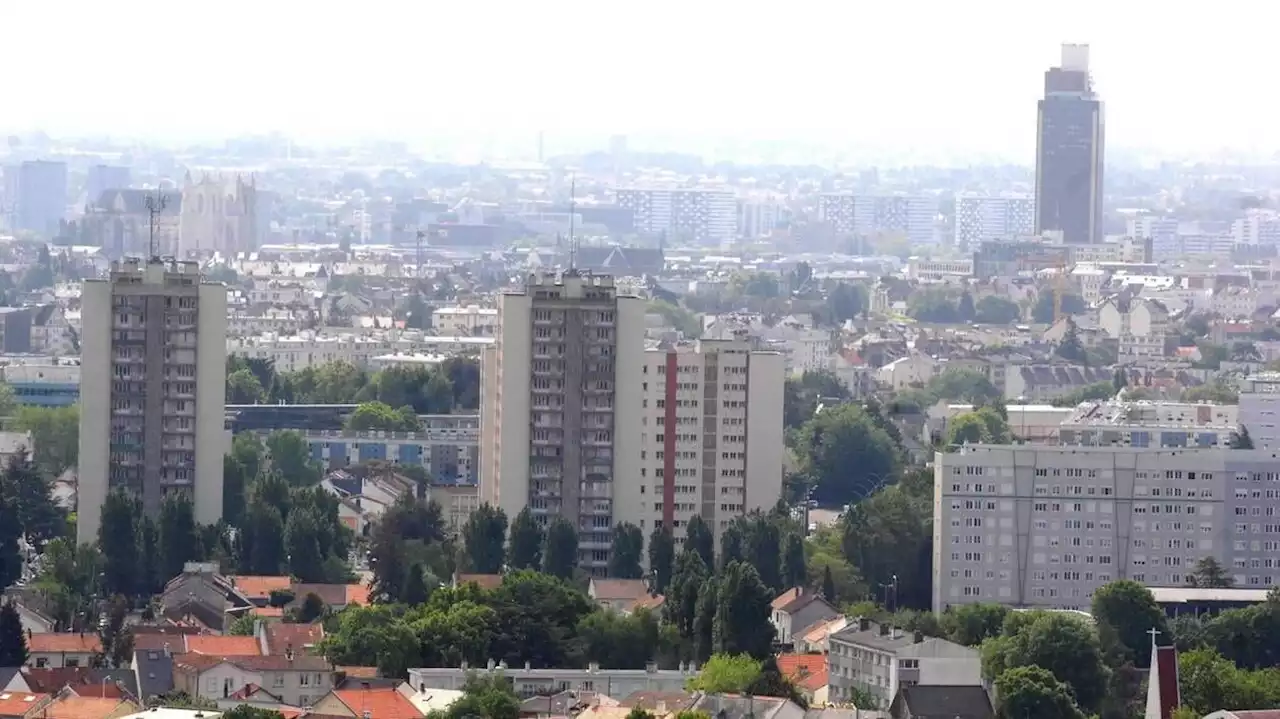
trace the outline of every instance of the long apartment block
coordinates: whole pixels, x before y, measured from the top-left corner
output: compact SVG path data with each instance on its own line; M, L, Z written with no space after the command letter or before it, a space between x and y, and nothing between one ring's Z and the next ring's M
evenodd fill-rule
M935 458L933 609L978 602L996 602L1013 606L1088 609L1094 589L1116 579L1129 579L1154 587L1184 586L1197 561L1210 556L1226 567L1239 588L1267 588L1280 581L1280 451L1211 448L1169 448L1002 445L968 445L953 453L938 453Z

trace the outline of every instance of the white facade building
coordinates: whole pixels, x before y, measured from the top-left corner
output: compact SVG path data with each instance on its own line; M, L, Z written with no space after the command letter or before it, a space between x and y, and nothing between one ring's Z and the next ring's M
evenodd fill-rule
M492 336L498 313L496 308L481 307L476 305L469 305L465 307L443 307L432 311L432 328L442 334L464 336Z
M1005 240L1010 238L1031 235L1034 231L1035 211L1033 195L1011 195L994 197L969 195L956 197L955 220L956 245L963 250L976 250L983 242Z
M644 301L616 294L610 277L533 275L523 292L501 297L498 342L482 356L480 472L481 499L502 507L511 518L527 506L541 522L559 514L579 530L581 567L601 573L607 565L612 527L629 521L647 532L662 522L679 533L689 518L698 513L717 530L749 509L770 507L777 501L781 487L783 359L778 353L751 351L746 342L705 340L690 349L644 350Z
M1280 473L1274 451L1207 448L1056 447L969 445L954 453L936 453L935 467L933 608L937 611L963 603L994 602L1016 606L1068 609L1088 608L1093 590L1115 579L1129 579L1151 586L1183 586L1198 560L1211 556L1229 571L1237 587L1272 587L1280 577L1280 506Z
M715 187L681 188L671 187L639 187L635 188L618 188L615 193L618 206L633 210L636 231L654 234L669 233L675 237L701 244L731 245L737 233L737 201L732 189Z
M819 202L819 218L831 224L836 233L867 235L882 233L903 234L912 245L931 245L937 242L936 224L939 207L938 199L932 196L918 195L881 195L839 192L823 194Z
M443 336L425 335L419 332L386 332L323 334L305 330L297 335L285 336L271 333L249 337L229 337L226 341L226 353L272 360L279 372L294 371L335 361L344 361L366 368L371 367L375 359L398 353L410 355L473 355L494 343L493 337Z
M1239 397L1239 424L1247 430L1255 447L1260 449L1269 448L1280 448L1280 373L1273 372L1254 373L1242 381Z
M222 459L227 445L224 432L227 299L225 284L201 282L198 263L129 260L113 263L108 279L85 281L80 400L78 542L96 542L100 510L108 492L119 487L137 496L148 515L157 516L163 497L178 491L192 497L197 522L214 524L222 515Z

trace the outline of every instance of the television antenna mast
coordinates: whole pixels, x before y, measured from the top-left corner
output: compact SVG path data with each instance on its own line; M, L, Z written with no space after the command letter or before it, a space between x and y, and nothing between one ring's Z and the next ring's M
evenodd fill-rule
M144 200L149 216L149 256L153 262L159 259L156 242L156 234L159 222L159 218L169 202L167 196L162 193L154 195L147 195Z
M569 272L576 272L576 257L578 249L578 244L575 232L576 204L576 175L571 175L571 182L569 204Z

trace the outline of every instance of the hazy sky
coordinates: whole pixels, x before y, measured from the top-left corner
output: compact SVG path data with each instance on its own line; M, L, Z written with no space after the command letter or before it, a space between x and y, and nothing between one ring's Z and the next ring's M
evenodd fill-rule
M0 128L44 128L54 134L90 132L206 136L278 130L304 138L422 137L439 130L509 133L710 133L714 135L948 148L1028 156L1034 146L1035 105L1045 67L1055 63L1063 41L1091 43L1095 83L1107 103L1108 145L1199 152L1228 147L1271 151L1280 147L1273 50L1280 3L1257 0L1225 0L1206 5L1150 0L791 0L784 2L699 0L587 1L536 0L255 0L102 2L98 0L0 0Z

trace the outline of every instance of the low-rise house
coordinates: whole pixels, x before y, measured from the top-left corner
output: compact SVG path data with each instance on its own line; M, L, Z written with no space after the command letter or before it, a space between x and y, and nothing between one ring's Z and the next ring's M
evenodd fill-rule
M802 587L796 587L785 592L774 599L772 605L771 622L775 628L777 641L785 645L792 644L792 630L805 628L820 620L833 618L839 616L840 612L822 597L818 592Z
M94 657L102 654L102 644L97 634L82 633L29 633L27 640L27 645L29 654L27 666L38 668L88 667L93 663Z
M42 709L39 715L42 719L118 719L138 712L143 708L138 704L127 699L66 696L51 702Z
M856 689L875 697L879 705L875 707L858 707L862 709L887 709L901 686L981 686L981 659L978 651L940 638L927 638L918 632L907 633L886 623L877 623L861 617L845 629L830 636L828 661L831 702L846 702L851 700Z
M6 691L0 694L0 719L23 719L40 716L39 712L52 701L53 697L46 693L13 692Z
M605 610L611 609L620 612L625 611L643 597L650 596L645 580L639 579L604 579L592 578L588 587L588 595Z
M308 706L331 690L334 683L333 667L324 658L303 655L220 657L189 653L174 657L174 689L214 701L227 698L251 684L265 688L288 704L295 706Z
M600 692L610 696L623 696L640 691L682 691L689 679L697 675L698 669L695 664L683 665L678 669L661 670L654 665L638 670L603 669L593 662L585 669L553 668L510 668L490 661L488 667L476 668L466 666L450 667L410 668L409 682L414 691L423 692L430 688L461 689L472 674L481 677L496 675L507 679L518 696L525 697L562 690Z
M802 629L798 632L793 631L792 642L794 651L801 653L820 653L825 654L828 650L828 639L830 635L843 629L848 625L848 620L843 614L832 618L820 620Z
M312 713L338 717L350 717L354 719L421 719L426 715L408 698L412 691L405 686L395 688L367 688L340 690L333 690L312 705Z
M901 686L890 707L890 716L894 719L994 719L994 713L989 696L983 687L967 685L955 686L920 686Z
M298 624L275 621L258 621L255 627L255 637L262 655L284 655L290 652L309 653L317 646L324 637L323 625L318 623L308 624Z

